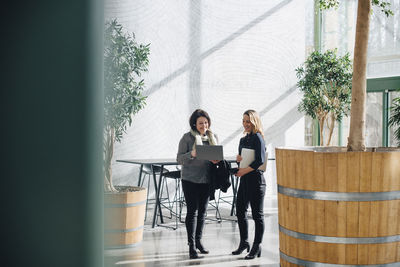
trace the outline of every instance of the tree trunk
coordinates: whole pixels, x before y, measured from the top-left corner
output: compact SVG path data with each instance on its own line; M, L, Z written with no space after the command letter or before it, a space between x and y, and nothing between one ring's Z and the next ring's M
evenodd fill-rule
M320 140L319 145L322 146L323 146L323 138L324 140L323 133L324 125L325 117L321 117L323 118L319 118L319 122L320 134Z
M350 133L349 133L347 149L349 151L365 151L365 122L366 114L365 110L366 102L366 79L367 57L368 42L371 6L371 0L359 0L358 5L355 42L353 66L352 91L351 113L350 124Z
M333 131L335 124L336 119L334 114L332 112L331 115L330 113L331 117L330 122L329 123L327 118L327 126L329 130L329 134L327 144L325 145L330 146L331 139L332 137Z
M114 146L115 138L115 132L113 128L111 128L107 131L106 138L104 148L104 190L107 192L112 191L116 191L116 190L113 185L112 180L112 170L111 166L113 155Z

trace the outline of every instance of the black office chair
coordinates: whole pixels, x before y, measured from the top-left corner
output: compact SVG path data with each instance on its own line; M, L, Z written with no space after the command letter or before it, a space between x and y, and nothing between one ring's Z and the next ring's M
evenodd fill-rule
M151 164L144 164L142 170L142 176L143 176L139 182L140 183L140 187L144 187L143 186L147 177L147 195L146 202L145 221L147 218L147 212L149 204L154 204L155 206L156 201L155 197L150 199L149 200L149 195L151 183L152 180L153 182L153 170L158 176L161 172L161 167L159 166L153 165L153 168ZM163 168L163 173L164 173L168 172L167 168ZM155 187L154 183L153 186Z
M182 212L182 208L184 204L184 198L182 193L181 182L181 170L178 169L175 171L168 170L163 172L161 184L160 199L160 205L168 210L170 214L170 219L175 218L175 228L172 229L178 229L178 223L183 221L181 217ZM173 179L175 182L174 190L174 194L172 198L170 197L168 183L168 179ZM166 197L162 197L164 192L166 192Z

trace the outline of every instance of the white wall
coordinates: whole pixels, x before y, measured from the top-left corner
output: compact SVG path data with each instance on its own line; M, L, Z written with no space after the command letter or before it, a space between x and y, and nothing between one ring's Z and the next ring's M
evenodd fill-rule
M134 32L138 41L144 43L151 43L151 50L149 72L145 75L147 106L134 117L132 126L124 137L121 143L116 144L114 158L119 159L150 158L175 158L179 141L182 135L189 130L188 118L194 109L202 108L210 114L212 122L212 129L218 136L226 155L235 155L239 140L242 135L242 113L247 109L255 109L260 113L264 126L264 130L270 155L274 156L274 146L304 146L304 117L296 110L301 97L296 87L295 68L303 62L305 57L305 0L260 0L244 1L222 0L217 1L209 0L190 1L186 0L154 0L150 1L116 0L106 0L105 7L106 18L117 18L127 31ZM138 166L120 163L113 163L114 184L134 184Z

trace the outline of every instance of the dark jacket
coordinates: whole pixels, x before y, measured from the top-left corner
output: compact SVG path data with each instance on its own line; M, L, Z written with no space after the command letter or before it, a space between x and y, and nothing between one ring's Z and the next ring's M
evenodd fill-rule
M259 171L260 170L256 170L266 161L265 156L266 152L265 143L263 138L260 133L250 133L240 139L239 148L239 155L241 155L242 148L246 148L255 150L255 159L249 166L255 170Z
M222 160L218 163L213 165L211 169L210 178L209 188L210 196L210 200L214 200L215 198L214 193L215 195L215 190L219 189L223 192L226 193L228 189L231 185L230 178L230 167L229 163L225 160Z

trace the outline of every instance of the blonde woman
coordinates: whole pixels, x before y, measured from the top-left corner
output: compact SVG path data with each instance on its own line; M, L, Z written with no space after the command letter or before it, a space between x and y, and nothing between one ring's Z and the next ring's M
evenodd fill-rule
M255 154L254 161L250 163L248 167L238 169L236 176L240 177L240 183L237 196L236 212L240 234L240 243L238 249L232 252L233 255L239 255L245 250L249 252L245 259L253 259L261 256L261 246L264 230L264 221L263 206L266 187L263 171L257 169L268 159L265 158L266 152L262 126L260 118L256 111L252 110L244 111L242 124L243 124L245 136L240 139L239 148L239 154L236 159L239 164L242 159L242 148L253 149ZM249 204L252 212L252 217L255 223L255 234L253 244L249 253L250 246L248 239L248 223L246 215Z

